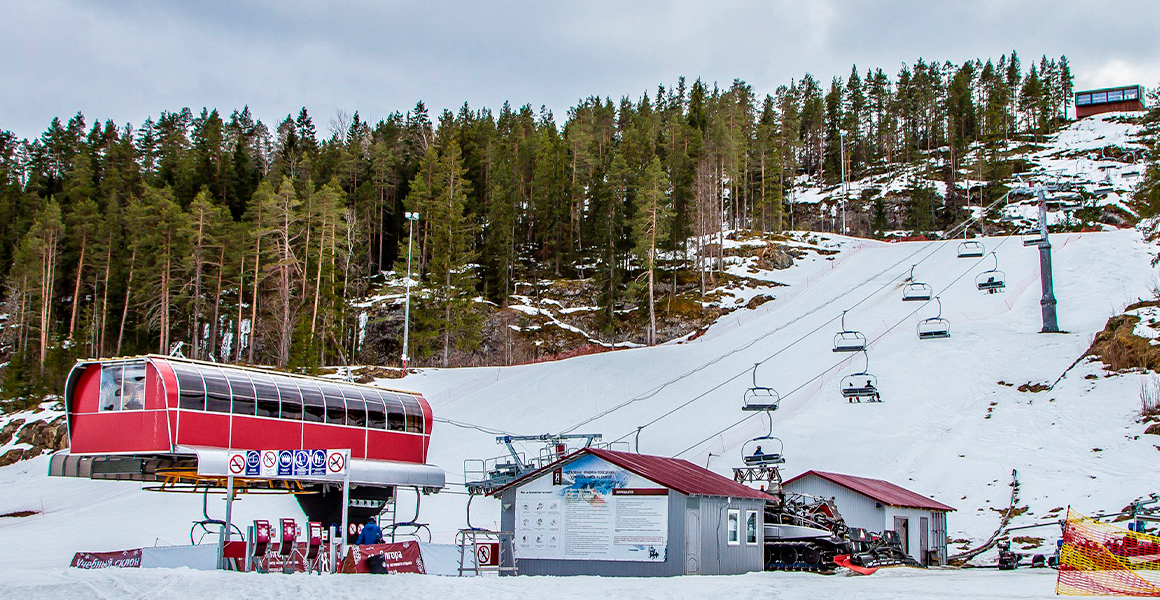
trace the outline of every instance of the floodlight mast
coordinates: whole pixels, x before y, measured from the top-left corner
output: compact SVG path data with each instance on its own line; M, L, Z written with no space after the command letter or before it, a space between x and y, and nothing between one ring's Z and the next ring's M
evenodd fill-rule
M840 158L841 168L842 190L843 197L841 203L841 234L847 235L846 222L846 205L848 198L848 191L846 179L846 167L844 151L844 140L846 134L844 130L840 130Z
M406 212L405 217L409 224L408 251L407 265L404 334L403 346L401 359L402 373L405 375L407 371L409 360L409 323L410 299L412 283L411 276L411 267L414 224L420 217L419 212Z

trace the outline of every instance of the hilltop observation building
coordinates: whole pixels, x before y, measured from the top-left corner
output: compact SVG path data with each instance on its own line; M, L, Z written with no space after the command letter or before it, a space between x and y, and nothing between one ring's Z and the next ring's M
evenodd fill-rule
M1077 119L1097 114L1110 112L1141 111L1147 109L1144 103L1145 91L1142 85L1131 85L1129 86L1075 92L1074 99Z

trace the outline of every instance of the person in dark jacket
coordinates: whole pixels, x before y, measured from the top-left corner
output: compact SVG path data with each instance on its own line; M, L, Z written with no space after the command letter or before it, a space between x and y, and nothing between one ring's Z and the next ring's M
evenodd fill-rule
M383 543L383 538L382 531L376 522L374 517L370 517L360 533L355 543L358 545L366 545Z

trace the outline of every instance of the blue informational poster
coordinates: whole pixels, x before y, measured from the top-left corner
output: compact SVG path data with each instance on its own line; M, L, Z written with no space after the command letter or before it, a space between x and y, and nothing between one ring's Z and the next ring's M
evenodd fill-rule
M255 450L248 450L246 454L245 472L246 476L256 476L260 475L261 469L260 456L260 452Z
M310 470L310 475L326 475L326 461L327 453L325 450L317 449L311 451Z
M310 450L295 450L293 464L294 462L293 474L296 476L306 476L310 474L310 470L309 466L310 462Z
M294 474L293 469L293 452L288 450L279 451L278 462L278 467L277 472L278 476L290 476Z

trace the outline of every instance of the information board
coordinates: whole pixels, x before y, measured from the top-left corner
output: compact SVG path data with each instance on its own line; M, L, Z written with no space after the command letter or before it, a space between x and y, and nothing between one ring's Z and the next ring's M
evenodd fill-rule
M518 488L516 493L514 554L516 558L663 562L667 555L668 511L668 490L593 455L586 455L552 473L546 473Z

